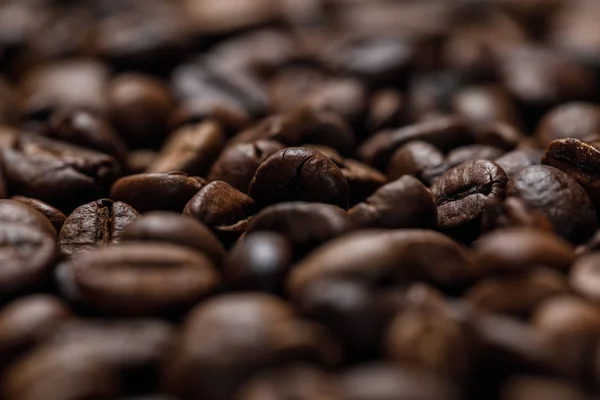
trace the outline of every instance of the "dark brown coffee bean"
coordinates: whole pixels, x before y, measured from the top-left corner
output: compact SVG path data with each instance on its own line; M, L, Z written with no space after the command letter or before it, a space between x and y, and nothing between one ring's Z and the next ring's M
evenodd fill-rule
M342 373L338 380L343 400L401 399L428 400L457 400L461 398L460 390L450 381L443 378L436 374L430 373L417 368L413 369L407 366L401 366L389 363L373 363L353 368Z
M278 142L263 139L252 142L233 144L225 149L211 167L208 177L209 181L223 181L229 184L236 189L244 193L248 191L249 185L256 171L262 162L271 155L285 147Z
M280 202L297 201L321 202L336 205L342 208L348 208L348 187L345 179L339 168L323 154L315 150L299 147L301 148L286 148L275 153L266 159L258 168L249 188L249 194L256 202L259 208Z
M414 228L433 229L437 226L437 208L431 192L418 180L410 176L405 176L395 181L384 185L363 202L356 205L349 212L350 219L359 227L368 228L406 229Z
M32 207L23 203L14 200L0 199L0 222L8 224L17 224L31 227L43 231L53 236L57 235L57 231L47 218L41 213Z
M491 204L487 206L482 215L482 233L490 232L496 229L513 228L530 228L548 231L553 231L552 224L544 214L537 210L530 208L522 199L514 197L507 197L504 201Z
M503 199L506 195L506 187L508 179L501 167L491 161L477 160L464 163L448 171L443 175L432 185L431 190L435 198L438 209L438 226L450 233L466 240L476 238L479 234L481 223L481 217L487 205Z
M143 216L133 221L122 230L121 239L124 241L135 241L162 242L171 243L192 248L205 254L213 262L215 266L221 266L225 253L222 245L210 230L203 224L191 218L185 217L175 213L160 211L156 211L147 213Z
M600 304L600 283L598 271L600 266L598 253L594 252L578 259L574 264L570 274L570 281L571 285L577 293L581 295L588 300L596 304Z
M98 246L119 243L124 230L132 221L139 217L139 213L130 206L122 202L114 202L108 199L102 199L81 206L74 210L65 221L59 235L59 245L62 254L67 257L72 257L82 252L88 251Z
M580 243L590 238L597 229L596 214L591 201L584 189L565 173L555 168L547 166L531 166L518 171L511 181L509 187L509 194L523 199L528 206L542 212L552 223L555 232L562 237L575 243Z
M363 160L379 169L385 169L388 165L390 159L395 151L407 143L416 140L422 141L431 144L443 151L447 151L460 146L472 143L473 139L470 129L464 121L456 117L442 117L412 125L392 131L383 131L376 134L365 141L359 148L359 154Z
M405 175L413 176L429 186L448 169L443 153L431 144L416 140L408 143L394 152L390 160L387 171L389 180L395 180Z
M255 232L247 235L235 245L228 257L224 269L225 283L233 289L251 291L256 290L264 292L278 293L282 291L284 281L293 262L293 249L286 237L274 232Z
M369 109L365 118L366 122L366 128L370 133L381 129L399 126L403 125L407 118L407 100L399 91L392 89L382 89L374 94L370 102Z
M546 146L555 139L570 138L583 140L600 131L600 107L594 104L581 102L574 102L561 105L553 109L545 115L538 125L536 132L536 136L542 146Z
M168 133L168 120L173 109L173 102L167 87L161 82L149 76L138 74L125 74L113 78L108 87L107 94L110 116L119 135L132 147L153 147L161 143Z
M474 145L468 145L457 148L448 153L446 160L449 168L457 166L467 161L484 160L494 160L500 157L504 152L500 149L492 146L476 144Z
M518 126L520 125L520 118L517 106L511 96L502 86L491 84L492 85L469 86L457 92L452 99L453 107L454 111L465 118L472 123L477 124L485 124L499 121Z
M120 168L114 158L100 153L48 139L26 135L22 135L15 147L2 149L2 164L6 177L10 193L41 199L63 210L70 210L83 203L102 196L110 185L120 174Z
M132 175L122 178L115 182L111 189L111 198L116 201L121 201L130 205L141 213L154 210L170 210L180 212L188 201L208 183L204 179L196 177L191 177L184 173L178 172L172 172L170 173L140 174Z
M47 232L35 227L14 223L0 224L0 259L4 261L0 267L0 297L4 298L31 291L40 287L47 281L58 255L58 251L55 237Z
M493 146L493 147L508 151L514 150L520 143L524 136L524 134L517 128L509 124L501 122L492 122L476 128L474 132L476 143L483 145Z
M566 271L575 260L574 248L570 244L559 237L549 232L534 229L520 228L514 228L495 231L483 236L475 243L475 247L478 263L483 271L490 273L517 272L526 272L538 266L546 266Z
M74 111L64 110L53 114L50 120L50 128L47 133L50 137L76 145L89 148L114 157L123 165L127 152L127 148L125 144L122 140L115 132L106 120L101 117L90 112L79 110Z
M80 303L99 311L113 314L134 316L145 315L160 315L165 313L184 310L211 293L219 282L219 278L211 261L202 254L187 248L168 244L136 243L124 243L118 246L107 246L82 253L61 265L57 271L57 278L63 294L72 300Z
M557 400L592 400L585 392L569 382L560 380L538 377L525 376L512 378L502 386L499 400L521 400L536 399Z
M542 160L543 164L549 165L565 172L584 188L590 197L595 207L600 208L600 184L598 180L600 177L600 148L577 139L571 138L554 140L550 143Z
M10 199L25 204L35 209L45 216L44 217L48 219L57 232L59 232L63 224L66 219L66 215L61 212L61 211L42 201L37 199L21 196L14 196Z
M580 339L587 337L596 337L600 332L600 308L577 297L571 296L561 296L552 298L541 304L537 309L532 318L533 325L538 329L559 338L570 337Z
M517 149L509 152L496 159L495 161L505 172L509 178L513 178L520 170L533 165L540 165L544 153L541 149L527 148L520 149Z
M494 313L514 315L518 317L528 317L535 309L542 302L553 297L567 294L570 289L567 281L561 273L548 269L537 268L529 273L522 275L484 278L466 292L463 297L481 309Z
M247 232L270 231L282 234L291 244L296 257L300 257L316 247L330 240L351 230L353 226L347 212L336 206L319 203L289 202L277 204L267 207L254 216L249 223Z
M167 368L165 376L166 388L179 398L186 399L201 397L208 400L231 398L242 382L251 375L263 368L276 366L289 361L313 360L329 364L337 362L339 358L339 348L319 326L295 318L292 308L277 298L263 294L253 293L222 296L206 302L198 306L188 314L179 343Z
M35 343L37 336L42 329L52 329L61 322L72 317L69 307L59 298L49 295L38 294L20 298L9 303L0 309L0 369L7 365L13 358L29 350Z
M177 171L185 172L190 175L206 176L210 167L221 151L224 145L225 138L221 128L216 122L208 121L200 124L184 126L170 135L161 150L153 161L148 167L147 172L154 173Z
M447 237L436 232L424 230L398 230L385 232L357 232L333 240L309 254L292 271L288 284L291 295L295 295L315 281L327 278L336 279L346 279L351 278L371 285L388 285L395 284L402 285L415 281L432 282L444 288L451 288L463 285L478 275L471 253Z
M349 190L349 202L350 206L356 205L358 203L365 200L379 188L387 183L387 179L386 176L377 170L361 162L351 159L343 159L341 166L341 171L347 182Z
M144 173L150 167L157 156L157 154L154 150L148 149L138 149L132 151L127 155L126 164L128 174L137 174Z

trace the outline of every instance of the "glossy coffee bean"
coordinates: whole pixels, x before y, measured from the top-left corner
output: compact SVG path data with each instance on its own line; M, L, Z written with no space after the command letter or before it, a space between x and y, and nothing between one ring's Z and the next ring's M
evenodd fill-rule
M118 246L107 246L82 253L60 266L56 275L62 294L74 301L104 313L135 316L146 315L157 315L184 310L214 291L220 279L212 263L206 256L187 248L169 244L135 243L124 243Z
M148 167L146 172L153 173L161 173L173 171L180 171L191 175L206 176L211 165L215 160L223 148L225 138L220 125L214 122L208 121L200 124L184 126L172 133L163 145L156 157Z
M176 213L161 211L147 212L141 217L136 219L126 226L122 232L120 238L124 241L165 242L192 248L205 254L217 267L222 264L225 253L222 245L215 235L204 225L198 221L188 217L182 216Z
M123 202L130 205L141 213L154 210L162 210L181 211L185 205L198 191L204 187L207 183L204 179L196 177L191 177L184 173L178 172L172 172L168 173L141 174L131 175L120 179L114 183L111 189L111 199Z
M570 273L570 281L571 285L576 292L588 300L596 304L600 304L600 282L598 279L598 259L599 261L598 253L593 252L585 256L581 257L576 260Z
M448 171L443 175L432 185L431 190L435 198L438 209L438 227L458 237L466 239L477 237L479 233L482 213L487 205L504 199L506 195L506 187L508 179L501 167L491 161L477 160L464 163Z
M351 159L343 159L341 165L341 171L347 182L349 190L349 205L352 206L364 200L371 195L388 181L385 175L364 163Z
M234 290L255 290L272 293L280 293L289 270L293 262L293 249L286 237L275 232L262 231L248 234L232 248L225 264L224 273L225 283Z
M556 168L545 166L532 166L519 170L511 180L509 187L509 195L522 198L527 205L542 212L551 222L556 233L567 240L578 243L590 238L597 229L596 214L591 201L584 189L575 182L570 176Z
M508 197L503 201L494 203L489 205L484 211L482 215L482 233L490 232L496 229L513 228L530 228L549 231L553 230L552 225L548 218L538 210L530 208L522 199L514 197Z
M544 153L542 150L533 148L525 148L521 149L517 149L509 152L496 159L495 161L506 173L509 178L511 178L524 168L534 165L540 165Z
M249 194L256 202L259 208L280 202L295 201L302 201L321 202L336 205L342 208L347 208L348 202L348 186L342 173L336 165L320 152L307 148L298 147L280 150L269 157L259 166L249 188Z
M28 205L14 200L2 199L0 201L0 222L7 224L18 224L34 228L34 229L42 231L50 235L54 236L58 233L56 230L47 218L40 212Z
M10 192L14 194L37 198L47 202L63 210L70 210L83 203L101 197L110 185L121 173L115 158L100 153L45 138L23 135L14 147L2 149L2 164Z
M408 229L413 228L432 229L437 226L437 208L431 192L418 180L410 176L405 176L395 181L387 184L380 188L363 202L356 205L349 212L350 219L358 226L364 228Z
M394 180L406 175L412 176L420 180L425 184L429 186L448 169L444 154L434 146L428 143L417 140L413 140L401 147L393 153L388 166L387 173L390 180Z
M591 103L579 102L574 102L570 103L566 103L556 107L547 113L540 122L536 130L536 136L542 146L546 146L555 139L570 138L584 140L592 135L597 134L600 129L600 107Z
M234 144L224 149L212 166L208 175L209 181L223 181L240 191L246 193L250 183L257 169L264 160L276 152L284 148L282 144L274 141L261 139L250 143L242 143Z
M66 219L66 215L59 210L44 202L40 200L23 196L14 196L10 199L25 204L37 210L47 218L50 222L57 232L59 232L63 224Z
M139 217L139 213L130 206L122 202L114 202L108 199L101 199L81 206L74 210L65 221L60 231L58 240L61 252L65 257L72 257L82 252L88 251L98 246L119 243L124 230L132 221Z
M500 149L492 146L476 144L474 145L468 145L457 148L448 153L446 161L450 169L451 168L468 161L483 160L494 160L500 157L504 152Z

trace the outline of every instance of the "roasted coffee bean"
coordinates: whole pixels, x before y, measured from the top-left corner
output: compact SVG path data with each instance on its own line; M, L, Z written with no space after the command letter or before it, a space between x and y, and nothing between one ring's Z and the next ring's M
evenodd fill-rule
M561 105L553 109L545 115L539 124L536 130L536 137L542 146L546 146L555 139L570 138L584 140L600 131L600 107L594 104L581 102L574 102Z
M38 211L42 214L48 219L56 231L59 232L66 219L66 215L59 210L44 202L40 200L32 198L21 196L14 196L10 199L25 204L33 208Z
M575 260L574 248L570 244L559 237L549 232L535 229L521 228L515 228L495 231L481 237L475 244L475 249L479 266L488 273L519 272L526 272L538 266L546 266L566 271Z
M290 294L295 295L312 283L321 279L348 279L357 280L370 285L402 285L415 281L431 282L444 288L454 288L468 283L478 275L471 253L447 237L436 232L424 230L399 230L384 232L356 232L331 241L311 253L293 269L288 284Z
M209 181L223 181L229 184L236 189L244 193L248 191L249 185L256 171L262 162L270 156L286 146L274 141L260 139L254 142L234 144L224 149L221 154L211 167L208 177Z
M511 228L531 228L549 231L552 231L552 225L546 216L539 211L528 207L522 199L514 197L508 197L503 201L494 203L487 206L482 215L482 233L490 232L496 229Z
M33 347L41 330L54 328L61 322L72 317L72 313L68 306L59 298L49 295L38 294L20 298L9 303L0 309L0 371L15 357L24 353Z
M249 188L249 194L256 202L259 208L280 202L293 201L305 201L329 203L345 209L348 205L348 187L345 179L339 168L323 154L315 150L299 147L301 148L286 148L275 153L266 159L258 168Z
M0 222L8 224L17 224L31 227L43 231L53 236L57 235L57 231L47 218L43 214L32 207L23 203L14 200L0 199Z
M349 190L349 205L352 206L367 199L371 195L379 188L387 183L387 179L386 176L377 170L361 162L351 159L343 159L341 165L341 171L347 182Z
M567 294L570 289L567 281L561 273L548 269L538 268L522 275L483 278L463 295L468 301L484 310L494 313L508 314L518 317L528 317L536 308L540 304L550 298Z
M152 147L162 143L168 132L168 120L173 109L173 102L167 87L161 82L152 77L139 74L123 74L112 79L107 90L107 98L110 116L119 135L132 147Z
M115 132L106 120L99 116L83 110L70 111L64 110L53 114L50 120L50 128L47 133L50 137L76 145L89 148L108 155L112 156L123 165L127 152L127 148L125 144L122 140Z
M598 270L600 266L598 253L593 252L576 260L570 273L570 281L571 285L577 293L581 295L588 300L596 304L600 304L600 281L598 278Z
M583 340L586 337L596 337L600 332L600 308L577 297L571 296L562 296L549 299L538 307L532 318L533 325L538 329L559 338L572 337Z
M292 361L314 361L332 364L339 360L340 350L337 345L325 331L319 326L296 318L291 307L277 298L263 294L247 293L222 296L199 305L188 314L181 337L165 374L165 382L169 392L184 400L200 396L208 400L231 398L244 380L261 369Z
M495 161L506 173L509 178L511 178L521 170L527 167L540 164L544 153L542 150L533 148L525 148L521 149L517 149L509 152L496 159Z
M503 385L500 395L500 400L526 400L531 399L564 400L592 400L585 392L569 382L541 377L519 376L511 379Z
M102 199L81 206L74 210L65 221L60 231L58 240L61 252L65 257L72 257L82 252L88 251L98 246L119 243L124 230L132 221L139 217L139 213L130 206L122 202L114 202L108 199Z
M472 145L463 146L453 150L447 155L446 162L449 168L451 168L468 161L483 160L494 160L500 157L504 152L500 149L492 146L476 144Z
M379 169L385 169L388 165L390 159L396 150L409 142L417 140L428 143L438 148L443 151L447 151L460 146L472 143L473 139L470 129L464 121L456 117L442 117L412 125L392 131L383 131L376 134L365 141L359 148L359 154L363 160Z
M437 208L431 192L418 180L410 176L405 176L395 181L387 184L380 188L363 202L356 205L349 212L350 219L359 227L368 228L408 229L412 228L433 229L437 226Z
M395 180L405 175L410 175L420 180L425 184L429 186L448 169L444 156L437 148L430 144L422 141L415 140L408 143L395 151L390 160L387 171L389 180Z
M468 161L449 170L432 185L431 190L435 198L438 209L438 226L442 229L455 236L465 240L474 239L479 235L482 215L487 205L505 198L508 178L502 168L493 162L484 160Z
M77 206L102 196L110 185L120 174L120 168L114 158L94 151L85 149L49 139L27 135L22 135L14 147L2 149L2 164L10 192L14 194L37 198L55 206L62 210L70 211Z
M157 156L157 154L154 150L148 149L138 149L130 152L127 157L126 162L126 168L129 174L137 174L144 173L150 167Z
M156 211L147 213L143 216L134 220L124 228L120 237L124 241L133 241L164 242L189 247L204 253L213 262L215 266L221 266L225 253L222 245L210 230L203 224L191 218L185 217L175 213L160 211Z
M524 134L517 128L509 124L501 122L492 122L476 128L474 134L476 143L483 145L491 146L506 151L514 150L524 138Z
M165 173L143 174L131 175L120 179L114 183L111 189L111 198L116 201L121 201L130 205L141 213L154 210L170 210L180 212L188 201L206 185L207 181L198 177L191 177L184 173L178 172Z
M62 293L70 299L98 311L111 314L137 316L144 315L160 315L184 310L214 291L220 280L211 261L204 255L187 248L169 244L135 243L124 243L118 246L108 246L81 253L59 267L56 275Z
M366 118L366 128L370 133L381 129L403 125L407 118L407 103L406 99L399 91L392 89L384 89L377 92L372 96Z
M454 111L465 118L472 123L477 124L485 124L499 121L518 126L520 123L520 118L516 104L507 91L501 86L492 84L466 87L455 94L452 100Z
M321 203L289 202L277 204L267 207L253 217L248 224L247 232L270 231L282 234L291 244L297 257L304 255L314 248L326 242L351 230L353 226L347 212L336 206Z
M164 144L161 150L148 168L146 172L153 173L176 171L184 172L190 175L206 176L210 167L221 151L224 145L225 138L221 128L216 122L208 121L200 124L184 126L172 134Z
M38 288L47 282L58 255L57 243L54 235L33 226L29 226L17 223L0 224L0 259L4 261L0 267L0 298L12 297L18 294L29 292Z
M529 207L539 210L550 220L556 233L562 237L575 243L580 243L590 238L597 229L596 213L589 197L583 188L576 183L570 176L556 168L545 166L531 166L520 170L510 181L509 190L510 195L522 198Z
M256 290L264 292L278 293L282 291L284 281L293 262L293 248L285 236L274 232L254 232L247 235L232 249L225 265L224 271L225 283L233 289L238 290Z
M600 207L600 183L597 182L600 175L600 148L577 139L571 138L554 140L550 143L542 160L543 164L549 165L565 172L584 188L590 197L595 207Z

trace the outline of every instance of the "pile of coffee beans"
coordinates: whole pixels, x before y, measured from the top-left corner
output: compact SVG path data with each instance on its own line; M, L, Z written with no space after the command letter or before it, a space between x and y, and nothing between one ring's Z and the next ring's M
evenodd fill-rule
M600 394L600 0L0 0L0 400L595 400Z

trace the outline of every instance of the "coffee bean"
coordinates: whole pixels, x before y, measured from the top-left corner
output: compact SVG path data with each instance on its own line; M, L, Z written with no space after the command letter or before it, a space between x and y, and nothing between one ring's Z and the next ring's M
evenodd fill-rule
M490 232L496 229L511 228L530 228L548 231L553 231L552 225L546 216L539 211L531 208L520 198L512 197L508 197L503 201L499 201L488 205L482 215L482 233Z
M579 298L570 296L561 296L549 299L538 307L532 318L533 323L536 328L559 338L564 337L574 337L582 340L586 337L596 337L600 331L600 308Z
M510 182L509 195L522 198L529 207L539 210L550 220L556 233L562 237L575 243L579 243L591 237L597 229L596 214L591 201L584 189L565 173L555 168L547 166L529 166L517 172Z
M508 92L502 86L493 84L487 85L468 86L457 92L453 97L452 101L455 112L475 124L484 124L498 121L518 126L520 123L520 117L515 103Z
M119 243L124 230L132 221L139 217L139 213L130 206L122 202L114 202L108 199L102 199L81 206L74 210L65 221L59 235L59 245L62 254L67 257L72 257L80 253L88 251L98 246L110 244Z
M133 243L124 243L118 246L108 246L81 253L59 267L57 277L62 293L72 300L104 313L133 316L148 315L157 315L184 310L214 291L219 282L219 278L211 261L202 254L183 247L167 244Z
M467 162L449 170L432 185L431 190L435 198L438 209L438 226L442 229L457 237L467 240L475 238L479 235L482 214L487 205L499 200L503 200L506 195L506 187L508 179L501 167L491 161L477 160Z
M350 219L359 227L368 228L408 229L413 228L434 229L437 225L437 209L431 192L418 180L410 176L405 176L395 181L387 184L378 189L375 193L363 202L356 205L349 212Z
M579 102L571 102L556 107L546 114L540 122L536 130L536 135L541 145L546 146L555 139L570 138L584 140L594 134L597 134L600 130L600 107L591 103Z
M204 187L208 183L204 179L197 177L191 177L184 173L178 172L172 172L168 173L141 174L131 175L120 179L114 183L111 189L111 198L116 201L121 201L130 205L141 213L154 210L162 210L181 211L189 200Z
M149 167L153 162L157 156L157 154L154 150L148 149L138 149L130 152L129 153L126 160L126 167L128 174L137 174L144 173Z
M284 148L283 144L273 141L260 139L254 142L233 144L225 149L213 164L208 175L209 181L223 181L240 191L246 193L250 183L257 169L263 161L276 152Z
M225 282L232 288L236 290L256 290L264 292L281 293L285 279L293 261L293 249L286 237L274 232L255 232L247 235L233 247L227 259L224 270Z
M382 129L403 125L407 118L407 103L406 99L399 91L392 89L382 89L374 94L371 99L366 118L366 127L369 132L373 132Z
M451 168L468 161L483 160L494 160L500 157L504 152L500 149L492 146L476 144L474 145L468 145L457 148L448 153L446 161L450 169Z
M161 150L153 161L148 167L147 172L154 173L177 171L185 172L190 175L206 176L211 165L215 160L223 148L225 139L221 127L216 123L208 121L197 125L184 126L172 134L164 144Z
M568 138L555 140L550 143L542 160L543 164L549 165L565 172L585 189L596 207L600 207L600 186L597 182L600 172L600 148L577 139Z
M168 133L168 120L173 109L173 102L167 87L160 81L149 76L138 74L124 74L116 77L110 82L107 91L107 96L110 116L119 135L132 147L152 147L161 143Z
M124 241L133 241L164 242L192 248L203 253L218 267L222 264L225 253L222 245L210 230L203 224L191 218L188 218L175 213L159 211L156 211L147 213L143 216L134 220L124 228L120 237Z
M495 161L505 172L509 178L513 178L520 170L533 165L540 165L544 153L541 149L526 148L521 149L517 149L507 153L496 159Z
M347 209L348 201L348 188L345 178L337 166L321 153L315 150L299 147L301 148L286 148L275 153L266 159L258 168L249 188L249 194L256 202L259 208L280 202L293 201L305 201L329 203Z
M503 385L500 397L501 400L524 400L536 398L543 398L549 400L592 400L585 392L569 382L560 380L538 377L518 376L511 379Z
M478 263L483 270L489 273L518 272L526 272L540 265L555 268L564 271L568 269L575 260L574 248L567 242L549 232L539 230L523 228L513 228L500 230L484 235L475 243L475 247Z
M115 179L120 175L120 169L114 158L94 151L85 149L49 139L27 135L22 135L15 147L2 149L2 164L10 192L14 194L37 198L47 202L63 210L69 211L81 204L101 196Z
M21 196L14 196L10 199L25 204L38 211L42 214L48 219L56 231L59 232L66 219L66 215L61 212L61 211L42 201L37 199Z
M469 128L464 121L456 117L442 117L408 126L392 131L383 131L376 134L365 141L359 148L359 154L363 160L379 169L385 169L395 150L412 141L417 140L431 144L443 151L447 151L460 146L472 143L473 139Z
M387 182L387 179L385 175L373 168L361 162L351 159L344 159L342 165L341 171L347 182L349 190L349 204L352 206L364 200Z
M594 252L578 259L574 264L570 274L570 283L577 293L595 304L600 304L600 285L597 277L598 253Z
M393 153L388 166L387 172L389 180L395 180L405 175L410 175L420 180L425 184L429 186L448 169L444 156L437 148L430 144L422 141L414 140L401 147Z
M479 127L474 132L476 143L483 145L493 146L493 147L507 151L514 150L524 138L524 134L516 127L506 123L496 121L498 122L492 122Z
M57 233L56 229L44 215L32 207L23 203L13 200L8 200L2 199L0 202L0 222L10 224L17 224L31 227L44 232L50 235L55 236Z

